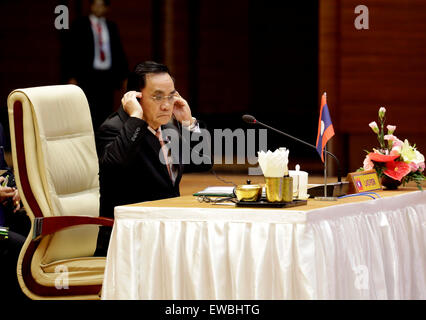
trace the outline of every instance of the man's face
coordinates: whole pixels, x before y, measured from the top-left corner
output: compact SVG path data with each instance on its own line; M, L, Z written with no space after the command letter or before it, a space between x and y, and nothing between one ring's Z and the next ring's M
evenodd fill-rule
M159 126L163 125L169 122L172 116L173 112L174 101L173 98L176 93L173 80L168 73L163 73L155 74L146 74L146 85L141 91L142 95L141 104L143 111L143 118L149 125L153 129L157 130Z
M92 5L91 6L91 12L97 17L101 17L105 16L108 10L108 7L105 5L103 0L94 0Z

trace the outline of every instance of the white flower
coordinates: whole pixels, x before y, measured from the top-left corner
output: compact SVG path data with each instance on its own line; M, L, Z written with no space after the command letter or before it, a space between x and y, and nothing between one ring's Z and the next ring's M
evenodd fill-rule
M413 162L414 162L419 165L421 163L425 161L424 155L422 154L417 150L415 150L416 158Z
M407 139L405 139L404 143L402 146L401 151L401 155L403 160L408 163L413 162L417 164L417 165L425 161L425 159L423 155L415 148L410 145Z

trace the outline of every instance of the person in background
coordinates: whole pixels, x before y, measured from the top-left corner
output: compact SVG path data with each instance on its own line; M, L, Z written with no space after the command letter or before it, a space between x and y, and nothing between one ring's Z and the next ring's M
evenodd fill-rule
M90 0L90 5L91 15L77 19L72 23L69 34L69 39L65 48L66 56L64 66L65 77L68 83L77 85L82 88L88 100L94 129L96 130L101 123L114 109L114 92L121 89L124 81L128 74L128 66L126 56L121 41L118 28L116 24L106 18L110 5L110 0Z
M122 104L117 111L107 118L96 133L96 142L99 161L100 193L100 216L113 217L115 206L120 205L180 196L179 185L183 172L209 170L212 166L211 155L199 154L203 160L198 165L191 160L186 163L182 159L183 146L179 154L170 155L170 151L174 136L180 146L187 142L188 150L192 149L191 141L199 141L202 136L202 123L192 116L191 110L186 100L182 98L176 90L174 81L165 65L149 61L137 65L128 78L127 90L122 99ZM102 244L98 241L98 248L108 246L109 235L105 235ZM169 139L166 132L176 133ZM187 134L191 135L190 139L184 140ZM97 240L102 238L101 233ZM162 155L166 161L161 160Z
M7 165L4 155L5 140L3 127L0 122L0 227L2 231L0 238L0 270L1 282L0 289L7 294L7 299L25 299L26 297L22 292L19 285L17 277L17 262L21 249L30 230L30 221L22 207L19 194L15 182L13 172Z

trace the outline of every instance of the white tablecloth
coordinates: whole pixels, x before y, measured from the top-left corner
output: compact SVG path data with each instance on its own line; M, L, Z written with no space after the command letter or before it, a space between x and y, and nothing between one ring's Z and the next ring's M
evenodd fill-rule
M426 299L426 193L418 191L392 197L340 205L308 211L266 210L239 208L169 208L121 206L115 208L115 220L108 253L102 293L102 299Z

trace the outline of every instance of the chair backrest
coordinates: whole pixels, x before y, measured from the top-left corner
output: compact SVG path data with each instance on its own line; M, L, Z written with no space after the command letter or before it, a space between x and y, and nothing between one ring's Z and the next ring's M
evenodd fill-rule
M53 216L74 215L99 216L99 194L98 161L89 106L83 91L75 85L58 85L14 90L8 97L9 123L10 123L12 154L16 180L24 205L31 220L38 216ZM43 239L38 248L41 264L47 264L58 260L93 255L96 245L98 226L80 226L63 230ZM25 193L22 183L29 183L32 194ZM20 167L25 166L28 177L22 177ZM23 150L17 150L16 143L21 143Z

